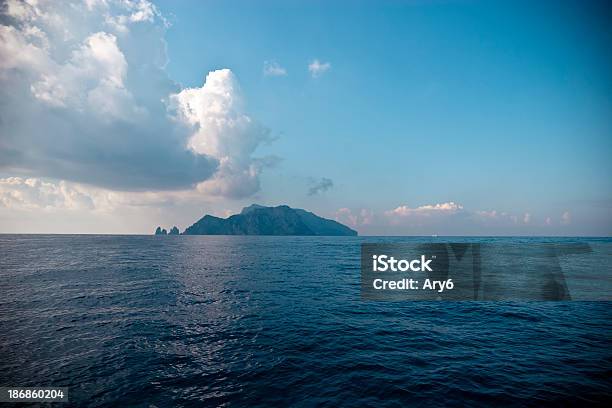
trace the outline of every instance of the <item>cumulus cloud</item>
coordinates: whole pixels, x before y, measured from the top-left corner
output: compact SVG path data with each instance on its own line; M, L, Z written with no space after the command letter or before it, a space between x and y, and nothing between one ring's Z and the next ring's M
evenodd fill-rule
M322 193L332 188L333 186L333 182L331 179L327 178L322 178L319 180L312 180L311 184L313 184L309 187L308 194L309 196L318 195L316 194Z
M235 75L228 69L221 69L208 74L202 87L185 89L171 96L171 102L179 118L194 129L188 141L188 148L196 154L216 158L219 162L219 168L212 178L198 185L198 190L210 194L236 198L247 197L260 189L259 175L264 168L273 166L278 162L278 158L271 156L257 158L252 156L259 145L273 141L270 131L245 113L243 99Z
M8 178L0 178L0 209L11 210L65 210L75 212L82 210L111 213L128 209L149 208L158 209L164 207L177 207L194 205L199 206L207 202L206 197L196 190L164 191L119 191L71 182L63 180L54 180L43 178L6 177Z
M29 86L34 98L53 107L61 107L83 112L88 111L102 119L112 120L117 119L128 120L137 120L139 115L144 112L135 103L131 94L125 87L125 82L127 71L127 63L124 55L118 47L115 35L99 32L91 35L85 39L80 47L73 51L68 61L61 65L55 65L41 74L40 79Z
M106 14L105 18L105 22L116 30L123 33L128 31L128 25L131 23L146 22L153 22L156 16L166 22L153 4L146 0L140 0L138 1L128 1L123 3L124 9L124 13L115 15ZM91 10L97 7L108 7L108 0L85 0L89 10Z
M57 183L49 182L34 178L30 178L26 179L18 177L12 177L8 178L0 179L0 207L24 209L41 209L50 208L73 209L94 209L94 203L91 196L66 182L62 181Z
M263 74L266 76L286 76L287 72L285 68L281 66L278 62L274 61L265 61L264 64L263 70Z
M308 70L313 78L317 78L324 74L326 72L331 68L331 63L327 62L321 62L317 59L314 59L308 66Z
M269 132L244 112L236 80L229 70L212 72L202 88L183 90L168 77L164 68L167 62L164 34L168 24L151 2L144 0L96 0L56 2L48 0L8 0L0 8L0 169L3 173L27 177L40 177L87 184L110 189L134 191L183 190L198 186L199 192L240 198L259 190L259 176L262 170L278 161L274 157L254 158L250 156L261 142L269 139Z
M430 205L425 205L413 208L411 208L405 205L397 207L392 210L386 211L385 214L390 217L405 217L417 215L421 215L428 216L434 214L453 214L463 210L463 206L452 201L450 202L441 203Z

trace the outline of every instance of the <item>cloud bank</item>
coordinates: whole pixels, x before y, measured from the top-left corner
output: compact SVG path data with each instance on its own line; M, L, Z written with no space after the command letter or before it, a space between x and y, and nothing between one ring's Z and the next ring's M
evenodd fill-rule
M518 235L523 234L527 231L536 231L543 235L553 234L568 230L570 218L569 212L565 211L558 217L543 214L535 215L530 212L517 213L495 210L478 210L466 208L462 204L452 201L439 203L425 204L418 206L401 205L392 209L377 211L365 208L339 208L333 215L334 219L356 229L361 233L367 235L428 235L432 234L445 235L467 234Z
M0 207L16 208L21 209L41 209L50 208L73 209L94 209L94 204L92 197L76 188L64 181L57 183L53 183L33 178L25 179L17 177L9 177L11 178L0 179Z
M246 197L259 189L259 175L264 168L275 162L273 158L251 158L259 143L269 139L269 131L245 114L236 79L228 69L210 73L201 88L183 90L168 77L164 69L167 62L164 37L168 24L152 3L145 0L27 1L10 0L0 5L0 171L5 174L73 181L116 190L146 191L190 189L198 185L199 192L234 197Z

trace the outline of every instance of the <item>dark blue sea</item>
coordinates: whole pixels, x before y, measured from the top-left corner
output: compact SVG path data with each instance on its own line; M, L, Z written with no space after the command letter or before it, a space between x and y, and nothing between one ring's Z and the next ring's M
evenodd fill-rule
M608 302L387 302L360 299L360 242L422 242L424 238L330 237L161 236L0 235L0 386L68 386L70 402L56 406L121 407L280 406L435 406L604 406L612 400L612 304ZM531 242L526 238L460 238L476 242ZM543 239L555 242L577 239Z

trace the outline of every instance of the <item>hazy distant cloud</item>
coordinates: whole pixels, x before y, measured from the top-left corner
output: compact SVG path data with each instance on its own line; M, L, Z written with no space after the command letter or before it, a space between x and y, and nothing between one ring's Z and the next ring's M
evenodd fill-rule
M561 224L564 225L569 225L571 222L571 215L569 211L566 211L562 214L561 219Z
M317 78L324 74L326 72L331 68L331 64L328 62L320 62L318 59L314 59L308 66L308 70L313 78Z
M0 209L16 210L23 211L40 209L52 211L59 210L75 211L86 210L100 212L109 212L131 208L147 208L159 209L165 207L174 207L203 204L207 199L196 189L172 191L140 191L134 192L113 190L61 180L60 181L40 178L7 177L9 178L0 178Z
M464 209L463 206L452 201L448 202L430 205L425 205L413 208L411 208L405 205L397 207L392 210L386 211L385 214L390 217L406 217L416 215L425 215L427 216L433 214L452 214Z
M527 212L520 214L513 214L505 211L489 210L475 210L477 211L464 210L464 212L470 215L474 219L484 224L499 226L520 224L518 223L522 220L522 224L532 224L533 218L531 213Z
M538 218L534 217L532 213L528 212L522 213L522 214L503 212L493 210L491 211L477 211L473 212L474 218L480 221L485 225L494 226L512 226L529 225L535 227L540 226L567 225L571 223L571 216L569 211L565 211L561 216L560 220L556 221L552 217L543 215Z
M322 178L319 180L313 180L310 187L308 191L308 195L311 196L324 192L332 188L333 186L333 182L331 179L327 178Z
M278 62L274 61L265 61L264 64L263 70L263 74L266 76L286 76L287 72L285 68L281 66Z
M479 210L475 212L477 213L476 214L481 217L486 218L494 219L498 217L498 212L495 210L489 210L491 211L483 210Z
M531 221L531 214L529 213L525 213L523 217L523 223L525 224L529 224Z
M407 234L426 234L471 233L482 234L490 231L496 234L527 232L539 228L543 231L549 231L554 221L549 217L536 218L529 212L519 212L513 213L496 210L479 210L467 209L462 205L453 201L415 206L402 205L388 211L375 211L364 209L339 208L332 216L335 220L357 229L360 233L402 235ZM562 217L561 224L567 224L570 220L570 214L567 210Z
M365 226L373 223L374 214L372 210L366 209L362 209L354 211L348 208L341 208L336 211L334 215L334 219L339 222L353 227Z
M357 215L353 215L352 211L348 208L341 208L336 211L335 216L335 220L341 223L354 227L357 225L358 221Z

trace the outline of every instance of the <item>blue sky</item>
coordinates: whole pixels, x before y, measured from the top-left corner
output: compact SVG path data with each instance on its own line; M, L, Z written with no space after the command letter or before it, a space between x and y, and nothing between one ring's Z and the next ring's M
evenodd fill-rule
M417 205L455 200L467 206L541 212L579 200L609 200L612 170L610 30L601 4L512 2L392 2L291 2L256 3L198 2L160 2L160 8L173 14L174 27L167 34L171 77L190 87L201 84L203 72L228 66L238 75L253 114L281 136L272 148L284 159L283 167L294 175L331 177L348 204L382 209L405 203ZM314 58L332 63L332 69L318 79L311 78L305 66ZM274 60L287 69L287 77L262 77L262 61ZM283 182L270 175L270 183Z
M269 139L257 144L252 157L275 156L279 162L257 175L259 186L240 196L224 197L193 205L187 213L192 218L203 211L232 212L253 201L269 204L289 203L351 224L363 233L388 234L436 233L469 234L609 235L612 228L610 177L612 173L612 69L610 13L603 2L471 2L382 1L288 2L154 1L157 10L171 25L163 31L167 61L162 72L181 89L202 87L209 71L231 69L249 117L269 130ZM439 217L443 212L427 209L446 202L460 205L453 218ZM134 74L132 60L119 33L114 35L128 62L127 83ZM315 77L307 66L315 60L330 66ZM265 75L265 62L283 69L285 75ZM306 193L323 178L331 181L329 188ZM388 222L393 210L403 206L406 210L397 222ZM474 221L475 213L492 215L493 221ZM3 176L19 175L5 168Z

